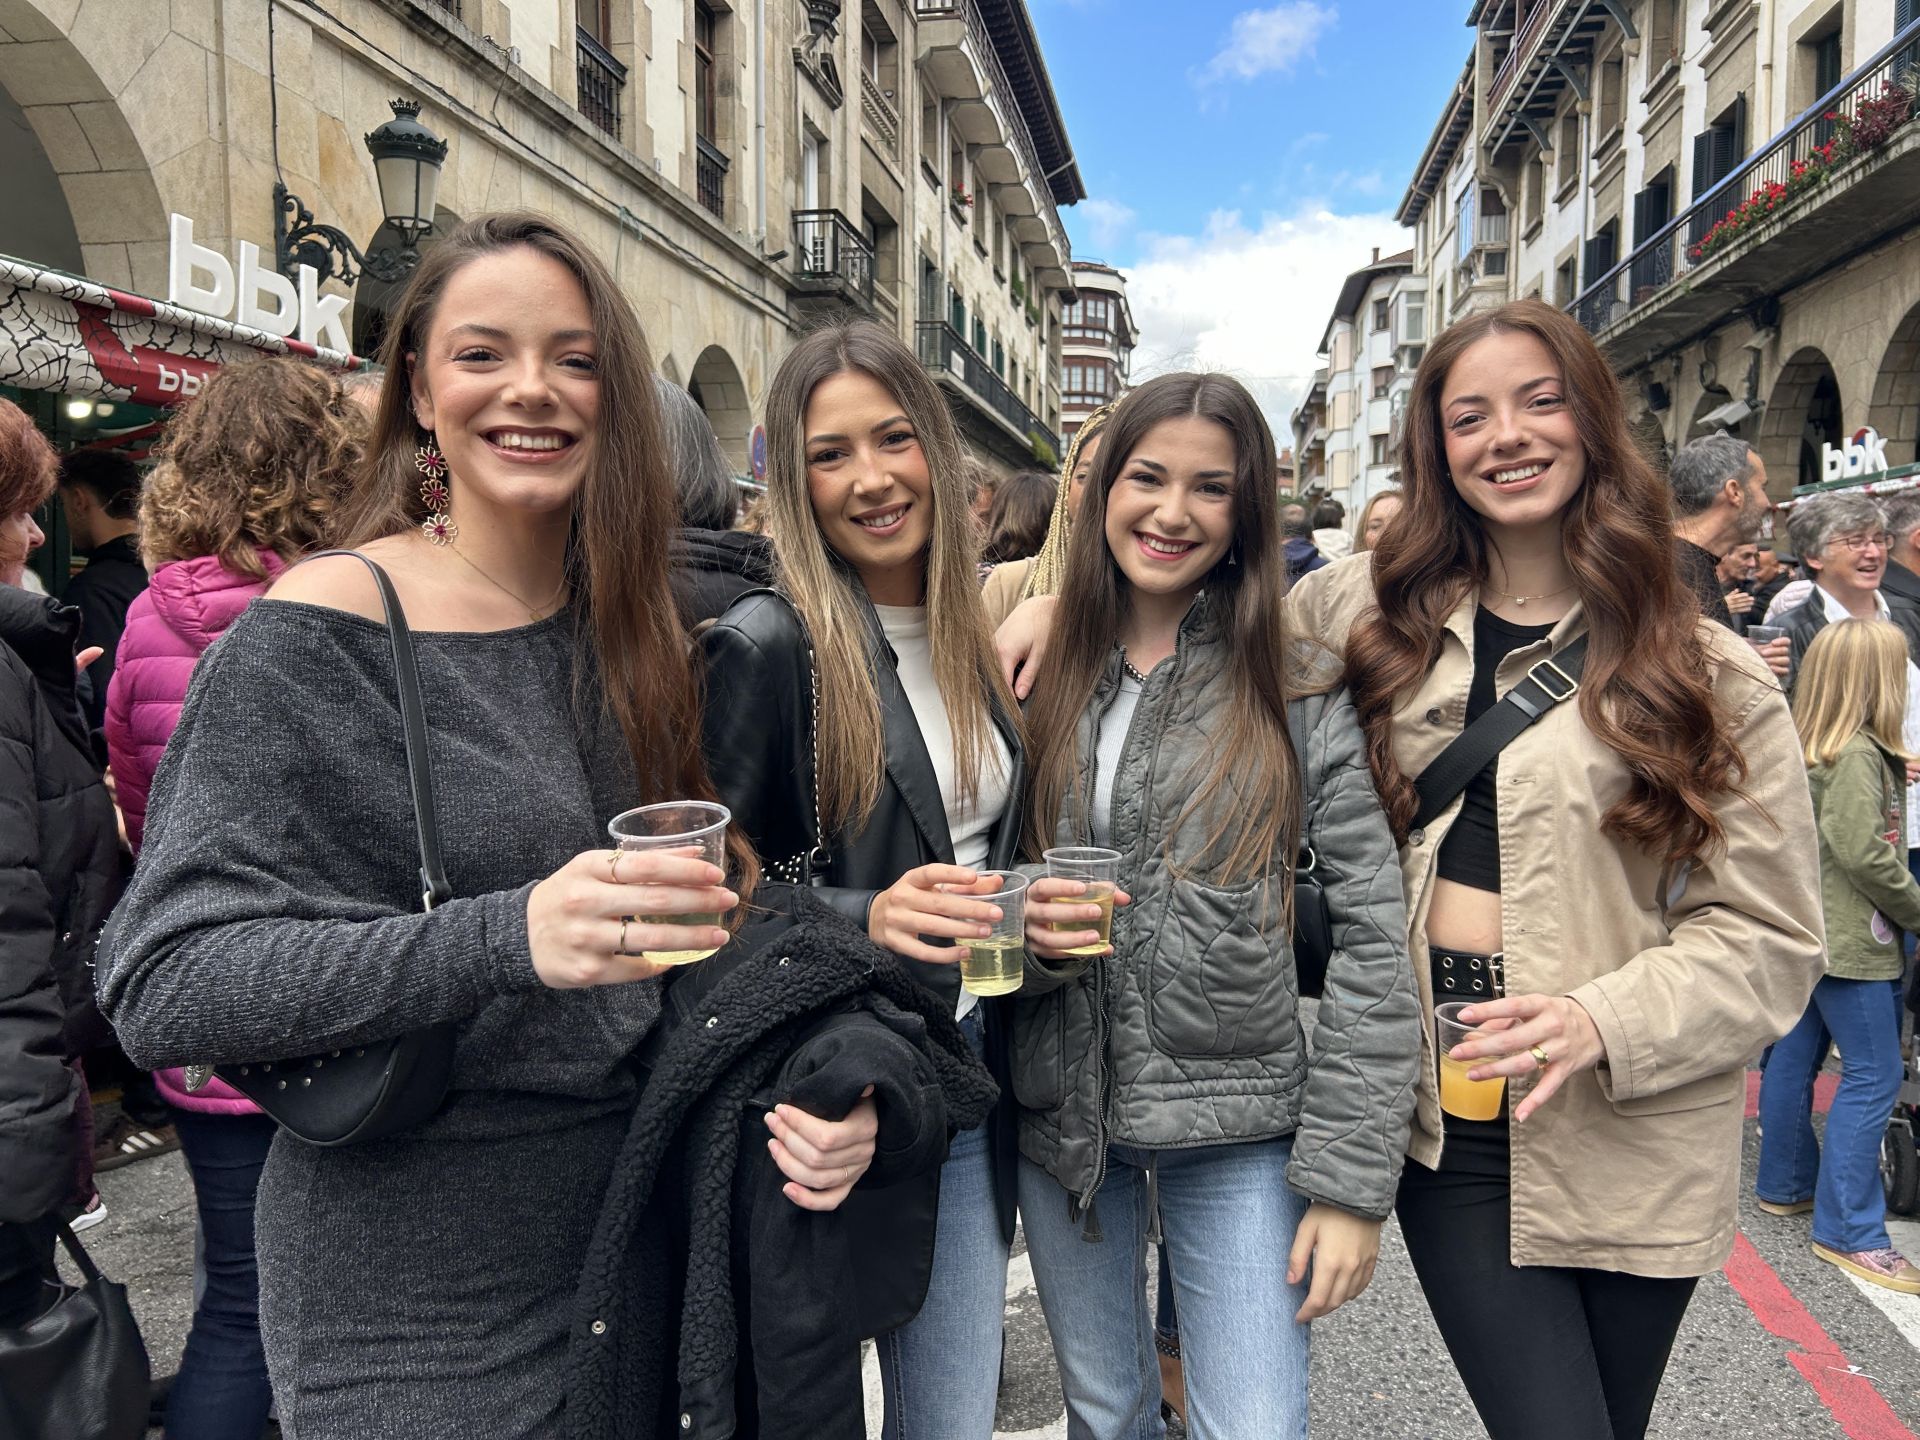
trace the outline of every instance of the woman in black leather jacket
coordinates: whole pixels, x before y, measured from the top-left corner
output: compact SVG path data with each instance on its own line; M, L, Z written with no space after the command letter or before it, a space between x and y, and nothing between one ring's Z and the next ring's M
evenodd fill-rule
M998 1004L962 994L952 939L985 934L995 909L963 895L982 870L1009 866L1020 837L1024 762L1016 710L995 666L979 594L959 443L944 399L911 353L891 332L865 321L814 332L792 350L775 377L768 402L769 489L778 589L742 595L703 637L708 669L705 740L712 782L762 856L769 882L814 883L817 895L910 962L918 980L950 1004L1006 1091L1008 1030ZM888 1440L986 1440L991 1435L1014 1201L1013 1125L1004 1102L984 1126L958 1135L938 1176L851 1195L874 1249L931 1276L919 1317L880 1339Z
M75 647L80 625L79 611L20 588L27 556L43 539L30 514L55 488L53 450L20 409L0 399L0 1177L0 1327L16 1326L45 1307L55 1293L42 1282L52 1274L55 1221L79 1200L77 1106L86 1103L84 1084L71 1058L106 1034L91 1000L91 951L99 929L120 891L121 867L115 816L77 692Z

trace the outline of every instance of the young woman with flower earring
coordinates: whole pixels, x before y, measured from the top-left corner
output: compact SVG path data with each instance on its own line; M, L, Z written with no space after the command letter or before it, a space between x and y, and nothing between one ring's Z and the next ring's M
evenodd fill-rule
M861 321L810 333L783 360L767 397L768 490L777 574L775 591L744 595L706 632L708 765L721 794L777 881L802 882L908 963L917 980L953 1006L961 1029L1000 1079L1003 1099L985 1125L956 1136L939 1174L850 1198L850 1211L875 1253L898 1256L899 1285L926 1296L915 1319L879 1339L887 1440L989 1440L993 1424L1015 1199L1005 1003L961 992L955 939L986 935L999 909L966 896L987 869L1007 869L1020 842L1024 759L1017 713L995 667L979 593L962 455L946 400L894 333Z
M1430 345L1415 380L1402 467L1403 509L1372 550L1313 573L1288 596L1292 626L1342 654L1384 803L1399 833L1416 978L1428 1013L1464 973L1491 981L1460 1018L1485 1029L1448 1052L1472 1080L1502 1084L1495 1120L1443 1116L1432 1027L1397 1214L1427 1300L1492 1440L1629 1440L1644 1435L1670 1348L1697 1279L1725 1262L1736 1232L1746 1061L1798 1021L1823 960L1812 816L1791 718L1769 671L1732 633L1701 620L1672 566L1669 498L1635 444L1612 368L1576 321L1541 302L1517 302L1461 322ZM1433 818L1418 827L1415 777L1531 671L1558 694L1566 684L1541 668L1586 638L1579 688L1513 739ZM1030 642L1038 607L1002 634L1002 655L1046 668Z
M725 930L628 918L730 911L755 878L751 854L733 837L730 874L690 857L609 851L606 819L640 802L711 796L698 749L698 691L671 600L663 546L632 546L631 534L669 534L678 504L666 473L645 342L619 289L588 248L541 216L500 214L469 221L439 241L415 272L393 317L365 474L341 525L344 540L387 570L413 633L451 899L422 912L415 823L383 605L364 564L344 556L296 565L201 658L175 739L157 772L141 865L100 957L100 998L129 1052L150 1065L247 1062L318 1053L457 1022L452 1083L429 1121L388 1138L326 1150L276 1135L260 1185L257 1219L262 1331L281 1420L304 1440L452 1434L482 1416L489 1436L551 1436L559 1425L572 1300L606 1184L640 1091L631 1056L660 1014L650 950L713 949ZM869 1101L838 1125L779 1120L773 1147L795 1204L833 1208L870 1162L875 1121Z

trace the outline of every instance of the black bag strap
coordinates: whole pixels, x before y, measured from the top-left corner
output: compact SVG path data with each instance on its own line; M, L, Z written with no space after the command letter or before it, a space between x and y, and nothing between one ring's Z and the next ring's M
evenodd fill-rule
M1411 828L1418 830L1431 823L1508 744L1557 705L1578 693L1589 639L1584 634L1556 654L1538 661L1507 693L1461 733L1414 780L1420 803Z
M316 552L320 555L351 556L366 565L375 580L385 612L395 669L420 857L419 875L424 909L429 911L454 895L441 859L423 701L412 639L401 603L387 573L377 563L359 552L344 549Z
M68 1223L61 1223L55 1234L88 1284L102 1280L101 1273Z

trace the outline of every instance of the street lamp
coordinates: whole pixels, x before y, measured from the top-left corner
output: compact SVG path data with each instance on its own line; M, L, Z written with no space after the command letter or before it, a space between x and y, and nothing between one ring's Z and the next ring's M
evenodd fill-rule
M418 241L432 227L438 178L449 146L418 121L420 102L398 98L390 102L394 116L364 138L374 162L385 222L402 236L400 249L363 253L346 234L334 226L316 223L310 209L280 181L274 187L277 271L294 280L297 265L312 266L322 282L333 277L350 287L358 279L355 266L382 282L403 280L419 262Z

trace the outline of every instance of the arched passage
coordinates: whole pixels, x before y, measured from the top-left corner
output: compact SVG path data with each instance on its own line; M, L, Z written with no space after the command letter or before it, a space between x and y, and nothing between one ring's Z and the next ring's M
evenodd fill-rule
M71 35L47 15L41 0L0 0L0 89L6 90L8 118L19 117L3 133L9 147L8 239L41 252L22 256L71 269L107 284L153 294L164 294L167 220L149 155L129 117L171 85L169 57L160 53L168 27L163 7L153 16L138 13L130 25L119 7L94 7L98 13L74 18ZM28 139L47 168L23 202L11 183L21 150L13 148ZM201 53L176 36L182 60ZM95 62L114 73L110 84ZM65 214L50 212L56 197Z
M1824 353L1812 346L1798 351L1781 370L1769 395L1756 447L1768 469L1770 490L1776 499L1785 498L1793 485L1816 483L1820 478L1820 453L1823 443L1837 443L1845 433L1841 393L1835 372Z
M1920 462L1920 304L1907 313L1896 329L1879 366L1866 423L1886 441L1887 459L1891 467Z
M749 468L748 437L751 426L751 412L745 385L738 367L721 346L713 345L702 351L691 371L687 388L704 411L736 474L746 474Z

